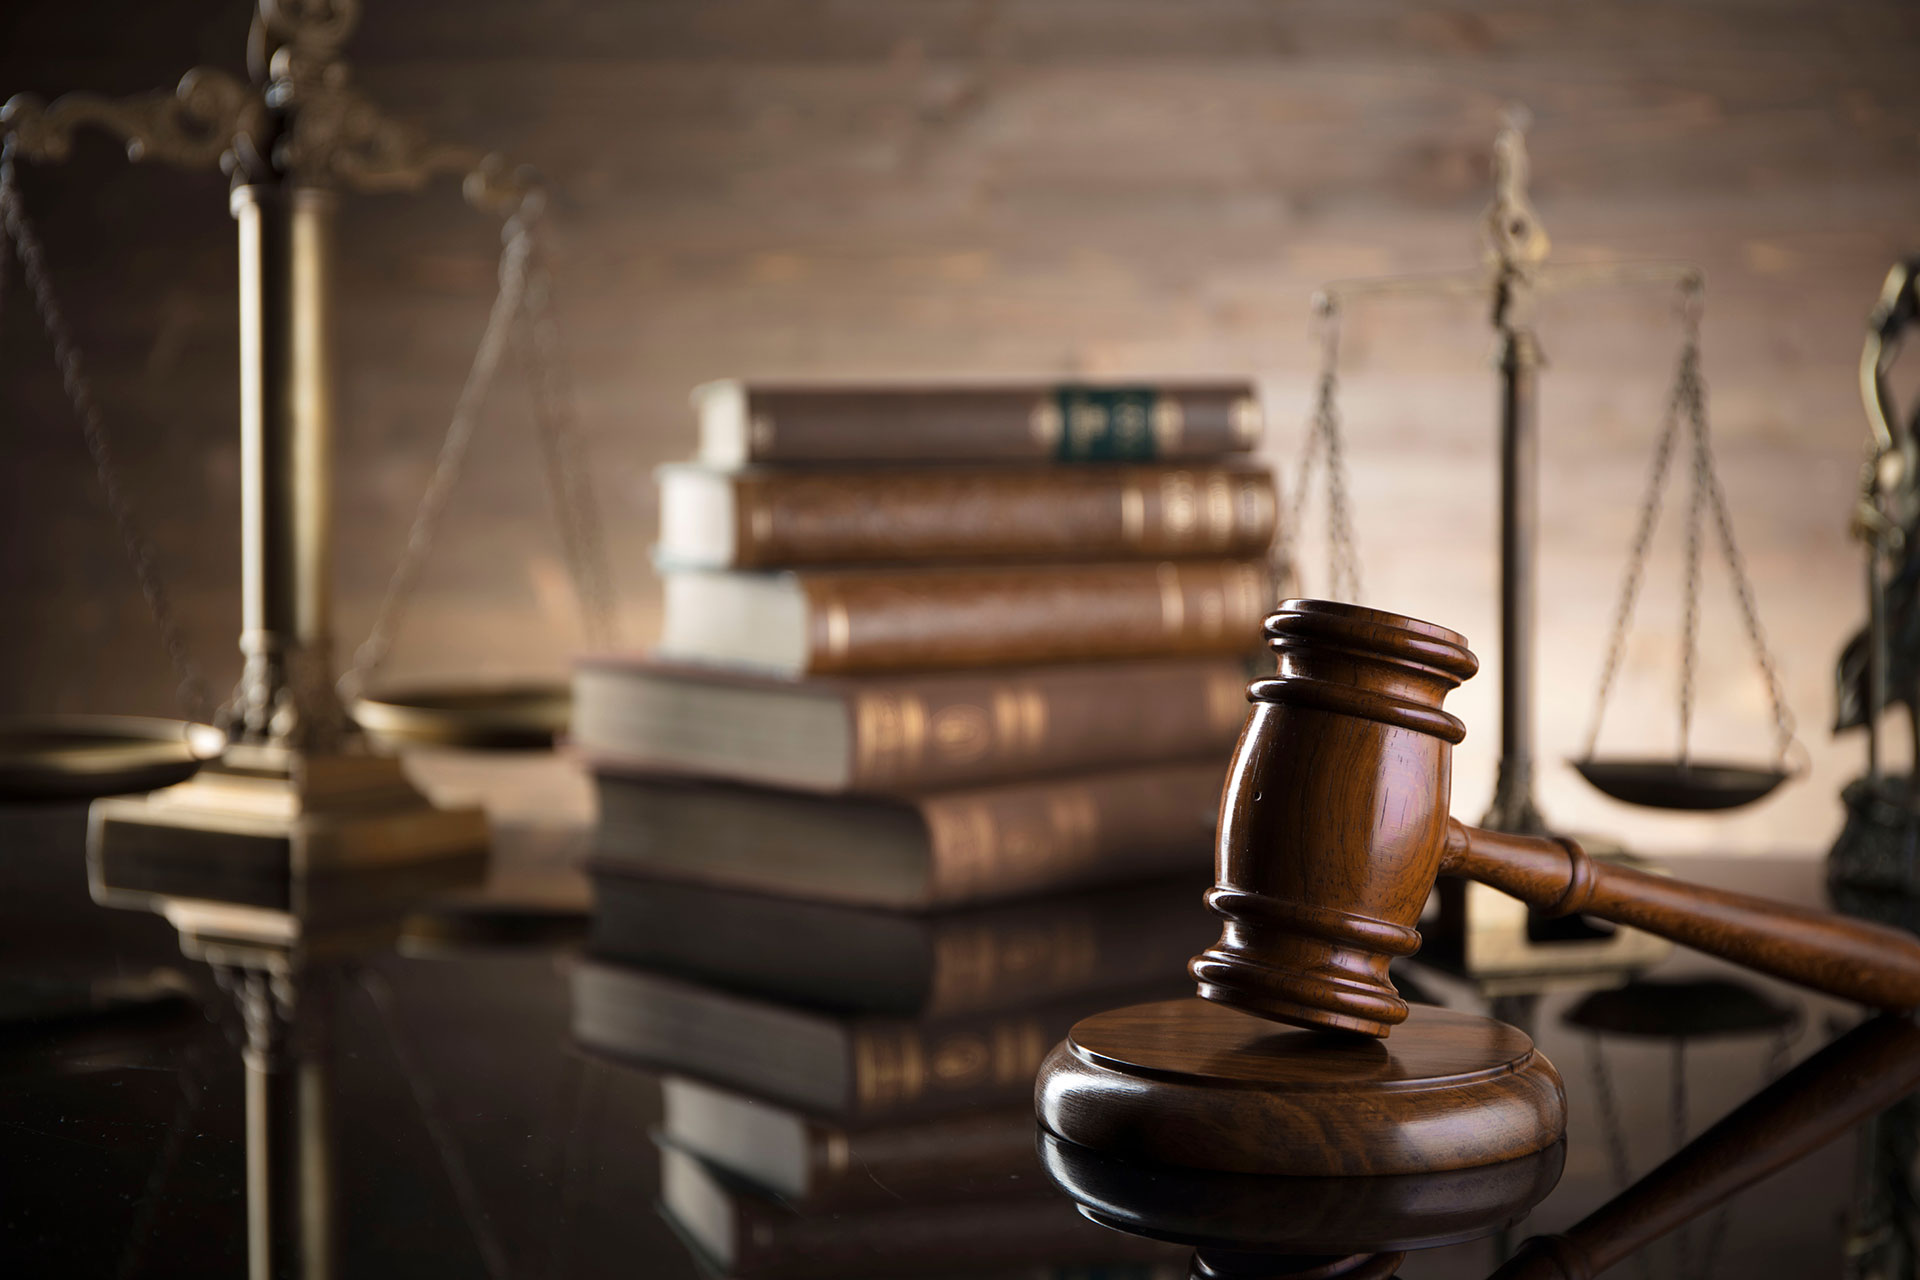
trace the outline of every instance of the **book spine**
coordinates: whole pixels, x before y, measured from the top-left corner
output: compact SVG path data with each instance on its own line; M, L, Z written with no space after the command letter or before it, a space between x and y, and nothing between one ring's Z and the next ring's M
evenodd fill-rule
M1219 921L1202 907L1203 873L1141 888L1046 898L1031 906L1004 907L994 911L947 913L932 939L932 976L923 1011L926 1016L951 1016L1039 1000L1063 998L1104 987L1146 985L1163 976L1182 972L1188 959L1215 940Z
M1225 760L1211 760L1033 784L923 797L918 804L931 850L930 899L940 906L1158 874L1203 873L1210 864L1212 836L1225 774Z
M1169 1265L1182 1258L1187 1248L1104 1228L1082 1217L1068 1199L1057 1194L1022 1199L909 1208L849 1215L795 1213L778 1205L741 1195L734 1196L736 1261L728 1274L764 1280L841 1280L854 1275L917 1275L950 1273L956 1268L1015 1268L1025 1276L1038 1266L1153 1261Z
M870 1019L850 1026L850 1089L845 1112L858 1125L952 1114L966 1107L1003 1106L1030 1095L1033 1080L1043 1059L1076 1022L1103 1007L1175 995L1192 989L1184 974L1175 973L1149 987L1121 988L1107 1000L1097 992L1029 1007L1017 1013L932 1020Z
M1023 389L897 390L790 390L748 387L745 396L746 460L751 463L905 462L926 461L1101 462L1193 459L1247 451L1257 443L1264 424L1258 402L1247 383L1179 388L1095 388L1072 386Z
M1231 745L1246 717L1245 670L1237 660L1226 659L1037 669L1002 678L936 678L876 681L851 687L847 693L852 755L849 789L858 792L895 793L974 784L1040 772L1066 772L1192 757Z
M1262 561L1237 560L1039 567L991 570L885 571L799 574L808 605L810 674L1243 653L1256 649L1262 618L1274 601L1270 568Z
M808 1125L809 1190L801 1204L808 1211L843 1211L988 1197L1008 1198L1051 1194L1036 1157L1034 1116L1030 1101L1011 1108L972 1109L959 1115L906 1124L852 1129L824 1124Z
M1271 542L1278 513L1273 477L1265 470L1222 467L1105 467L1084 469L923 470L744 473L733 477L735 539L734 568L763 568L886 563L1021 560L1076 561L1131 558L1259 556Z

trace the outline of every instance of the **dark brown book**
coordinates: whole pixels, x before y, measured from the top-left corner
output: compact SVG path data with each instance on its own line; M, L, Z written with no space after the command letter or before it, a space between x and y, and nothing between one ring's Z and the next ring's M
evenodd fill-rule
M983 1105L1007 1105L1029 1098L1039 1064L1074 1023L1096 1011L1190 991L1192 981L1179 972L1150 987L1090 993L1007 1012L918 1019L841 1014L739 995L632 967L587 958L575 967L572 978L573 1033L580 1046L611 1057L743 1092L845 1125L936 1116Z
M1203 905L1202 892L1211 879L1199 869L1187 876L955 910L913 913L804 901L595 869L590 951L597 956L755 996L835 1010L912 1017L933 1017L1007 1009L1182 973L1189 958L1218 939L1219 922Z
M1038 561L1065 562L1136 558L1256 556L1265 552L1276 528L1277 497L1271 472L1252 466L1183 466L858 468L729 471L674 463L660 469L661 519L657 557L664 565L699 568L767 568L951 562Z
M664 574L664 629L657 652L666 660L714 664L783 675L828 674L1246 653L1257 646L1262 619L1275 603L1269 567L1257 559L968 568L790 571L775 573L669 571Z
M685 1152L665 1147L661 1153L661 1211L712 1272L741 1280L850 1280L855 1277L946 1275L1017 1266L1025 1275L1038 1266L1116 1262L1172 1262L1186 1255L1186 1248L1098 1226L1080 1215L1072 1201L1060 1193L1007 1200L882 1207L862 1212L812 1213L754 1193Z
M826 793L893 794L1228 753L1246 717L1247 666L1235 658L1204 658L900 675L790 679L624 657L586 659L575 671L571 741L594 763L605 768L685 774Z
M661 1080L662 1114L660 1142L691 1154L790 1206L810 1212L836 1212L968 1200L1005 1200L1053 1194L1037 1158L1035 1113L1029 1098L1004 1106L980 1107L921 1121L852 1127L826 1123L762 1099L676 1075Z
M700 460L726 468L755 463L1035 462L1139 461L1193 459L1247 451L1256 444L1264 424L1254 386L1246 381L1130 386L949 384L943 385L784 384L723 381L696 387L693 397L700 421Z
M914 911L1157 876L1207 875L1226 760L1215 758L998 786L886 799L834 799L757 787L659 777L596 776L600 814L594 855L602 867L781 896Z

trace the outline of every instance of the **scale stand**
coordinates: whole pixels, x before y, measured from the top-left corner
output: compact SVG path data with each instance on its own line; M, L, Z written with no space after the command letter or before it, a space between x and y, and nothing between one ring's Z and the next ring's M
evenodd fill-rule
M464 173L470 201L508 208L520 197L497 157L437 143L385 116L352 86L338 51L359 20L359 0L260 0L249 40L249 81L206 67L187 72L176 90L117 100L73 93L48 104L22 94L0 111L8 157L43 161L64 159L76 128L93 124L124 138L128 156L196 168L218 163L233 179L231 209L239 230L244 675L221 717L230 742L222 757L191 780L142 797L96 800L90 815L89 851L249 869L289 879L339 866L438 859L485 849L488 825L479 809L437 809L411 784L396 759L372 753L335 694L330 593L333 512L332 223L337 191L414 191L439 174Z
M1533 322L1534 301L1542 292L1639 284L1670 284L1692 297L1703 286L1699 269L1686 264L1546 266L1550 240L1528 200L1524 110L1510 109L1494 146L1495 198L1482 217L1488 264L1483 270L1341 281L1326 285L1315 297L1316 314L1331 329L1345 301L1362 296L1441 296L1490 300L1500 382L1500 753L1494 796L1481 825L1492 830L1530 836L1551 833L1535 799L1534 677L1536 649L1538 506L1538 379L1544 361ZM1577 918L1549 923L1536 919L1524 906L1490 889L1447 878L1438 885L1439 920L1423 924L1434 961L1479 977L1515 974L1618 971L1620 977L1658 962L1670 950L1668 943L1636 930L1588 926ZM1602 859L1640 863L1616 844L1582 835L1582 844ZM1337 498L1340 482L1330 464L1327 483ZM1322 379L1322 401L1331 395L1331 376Z

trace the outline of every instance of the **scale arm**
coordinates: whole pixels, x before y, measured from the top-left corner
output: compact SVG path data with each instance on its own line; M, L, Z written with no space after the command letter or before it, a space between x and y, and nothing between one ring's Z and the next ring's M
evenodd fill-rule
M1471 827L1450 819L1439 871L1487 884L1553 916L1579 914L1634 927L1748 968L1837 997L1888 1011L1920 1007L1920 942L1902 931L1819 911L1595 861L1572 839L1512 835Z
M162 90L120 99L84 92L66 94L48 103L34 94L17 94L0 107L0 135L19 157L37 162L59 162L69 157L75 132L84 127L96 127L121 138L130 161L156 160L187 169L217 166L239 132L252 132L264 118L264 104L256 88L227 73L209 68L189 70L172 91Z

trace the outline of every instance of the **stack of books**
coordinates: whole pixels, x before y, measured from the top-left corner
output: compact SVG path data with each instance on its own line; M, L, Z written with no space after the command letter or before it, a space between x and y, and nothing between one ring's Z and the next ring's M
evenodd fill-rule
M596 773L600 809L597 867L820 900L919 911L1205 866L1229 750L1245 716L1244 686L1274 589L1267 559L1279 507L1271 473L1246 459L1260 424L1252 387L1243 383L1157 388L781 388L720 382L699 389L700 461L662 468L659 563L664 583L664 634L651 657L588 659L577 670L572 737Z
M651 656L586 659L577 671L572 740L594 770L600 806L590 955L574 973L574 1036L585 1049L662 1077L661 1211L715 1272L754 1277L913 1275L1017 1266L1148 1276L1183 1252L1093 1226L1047 1184L1036 1157L1031 1083L1043 1057L1076 1021L1097 1011L1192 990L1184 963L1218 933L1204 904L1217 806L1272 588L1267 558L1278 509L1271 473L1247 459L1259 421L1249 384L1107 389L1027 387L789 388L722 383L699 390L700 460L661 470L663 637Z

